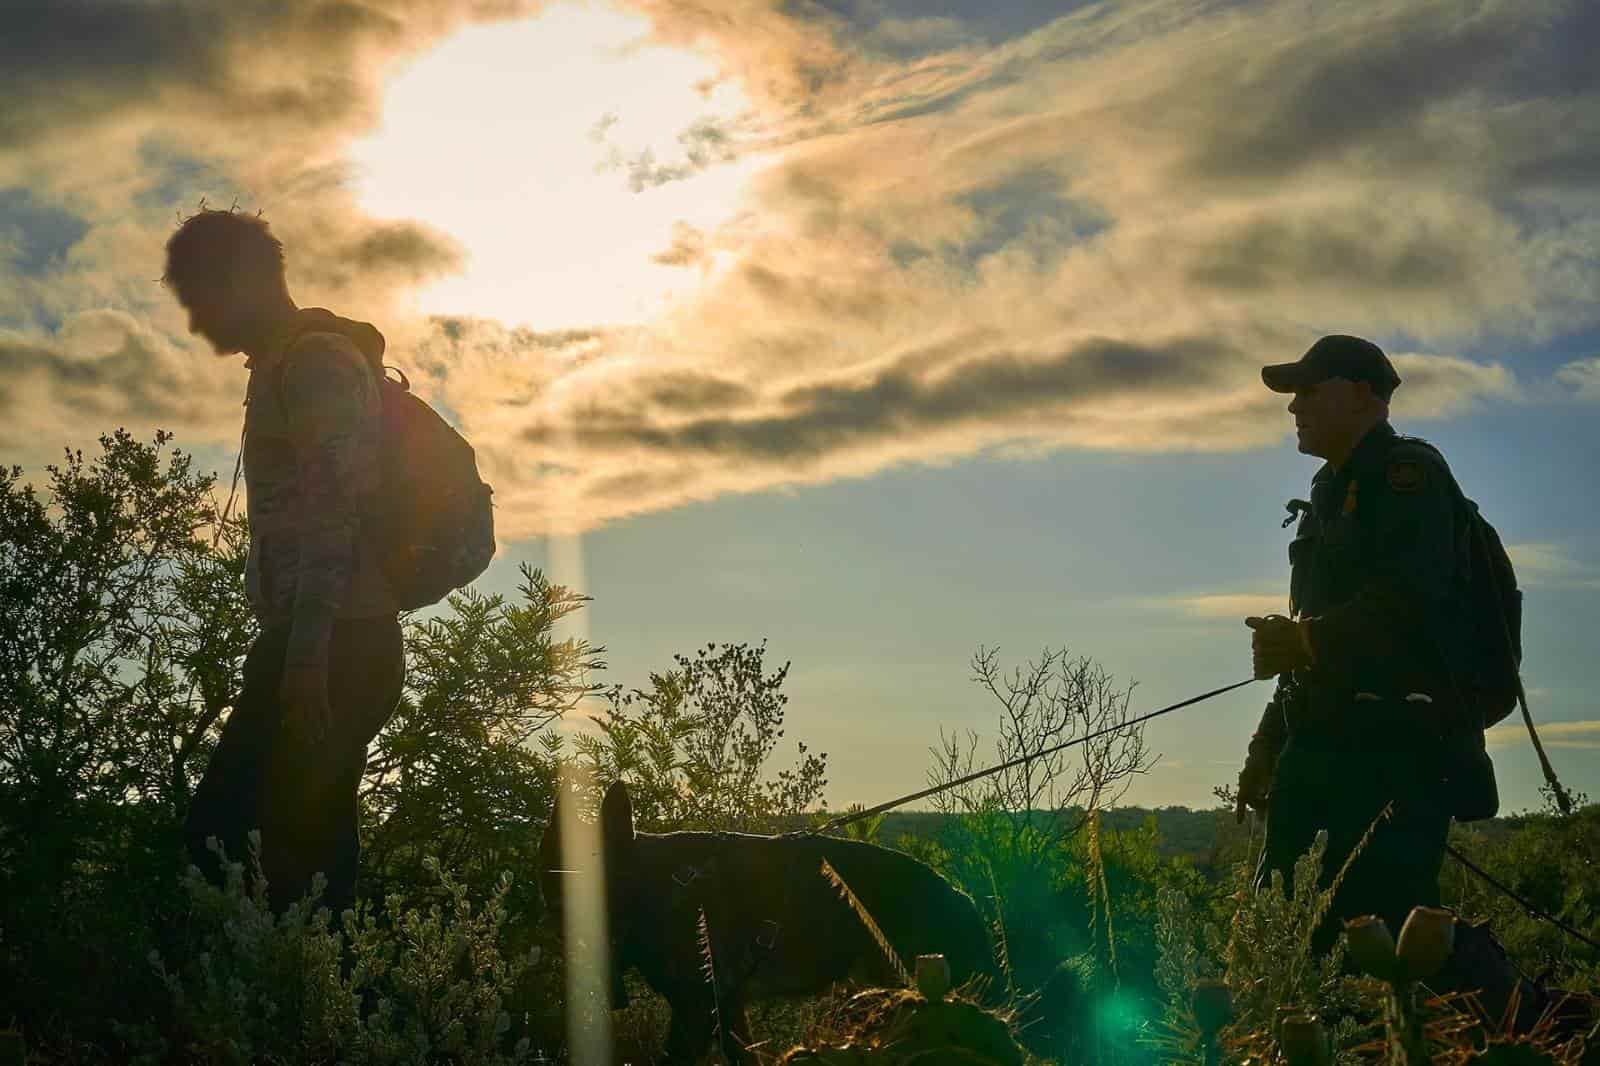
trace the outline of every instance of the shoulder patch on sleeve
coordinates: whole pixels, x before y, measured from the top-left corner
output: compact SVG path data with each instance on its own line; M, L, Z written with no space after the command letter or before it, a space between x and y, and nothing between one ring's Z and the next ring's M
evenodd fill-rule
M1418 459L1402 457L1390 459L1386 469L1387 480L1390 487L1398 492L1416 492L1422 489L1427 481L1427 472L1425 464Z

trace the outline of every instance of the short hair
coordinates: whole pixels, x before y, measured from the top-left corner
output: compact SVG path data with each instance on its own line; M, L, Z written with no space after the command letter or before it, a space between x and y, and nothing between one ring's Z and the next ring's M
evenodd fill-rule
M212 279L235 265L244 264L284 279L283 247L262 217L234 211L202 208L184 220L165 244L166 261L162 284L181 289Z

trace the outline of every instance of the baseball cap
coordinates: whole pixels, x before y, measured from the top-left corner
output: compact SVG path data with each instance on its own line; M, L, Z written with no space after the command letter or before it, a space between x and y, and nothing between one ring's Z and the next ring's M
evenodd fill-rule
M1402 381L1383 351L1375 344L1362 338L1346 335L1328 335L1317 341L1296 362L1271 365L1262 368L1262 381L1273 391L1287 393L1336 377L1354 381L1367 381L1379 396L1387 398Z

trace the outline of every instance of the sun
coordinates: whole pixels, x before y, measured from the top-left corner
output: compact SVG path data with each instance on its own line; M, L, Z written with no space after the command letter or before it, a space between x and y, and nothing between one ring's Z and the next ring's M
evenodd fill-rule
M473 27L454 35L397 76L386 89L380 130L352 147L357 199L374 216L417 219L451 234L468 252L464 271L418 291L415 305L421 313L485 316L538 330L644 322L706 282L709 272L666 253L688 235L711 233L738 214L744 188L762 162L755 154L728 159L728 134L750 111L739 85L719 77L715 63L704 54L650 43L648 21L601 5L567 2L525 21Z

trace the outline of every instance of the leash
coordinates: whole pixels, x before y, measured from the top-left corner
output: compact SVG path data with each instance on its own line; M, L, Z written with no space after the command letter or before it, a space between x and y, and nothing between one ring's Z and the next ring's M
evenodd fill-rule
M1530 915L1553 925L1569 936L1600 952L1600 943L1526 899L1498 880L1467 857L1453 845L1446 844L1446 850L1454 859L1491 886L1518 904Z
M228 499L220 520L214 530L212 542L212 548L216 547L230 516L236 498L239 478L241 472L245 430L241 428L240 442L234 471Z
M1197 695L1127 721L1045 749L1029 755L1016 758L871 807L837 816L814 829L791 831L783 836L823 834L963 784L969 783L1122 729L1137 725L1246 686L1257 679L1250 678ZM1447 843L1445 849L1457 862L1520 906L1534 918L1550 923L1570 937L1598 951L1600 943L1522 896L1475 863L1454 846Z
M890 810L916 800L983 778L1108 734L1140 724L1251 684L1258 679L1254 677L1215 689L1132 719L1012 760L861 810L839 815L813 829L790 831L786 836L819 834L826 833Z

